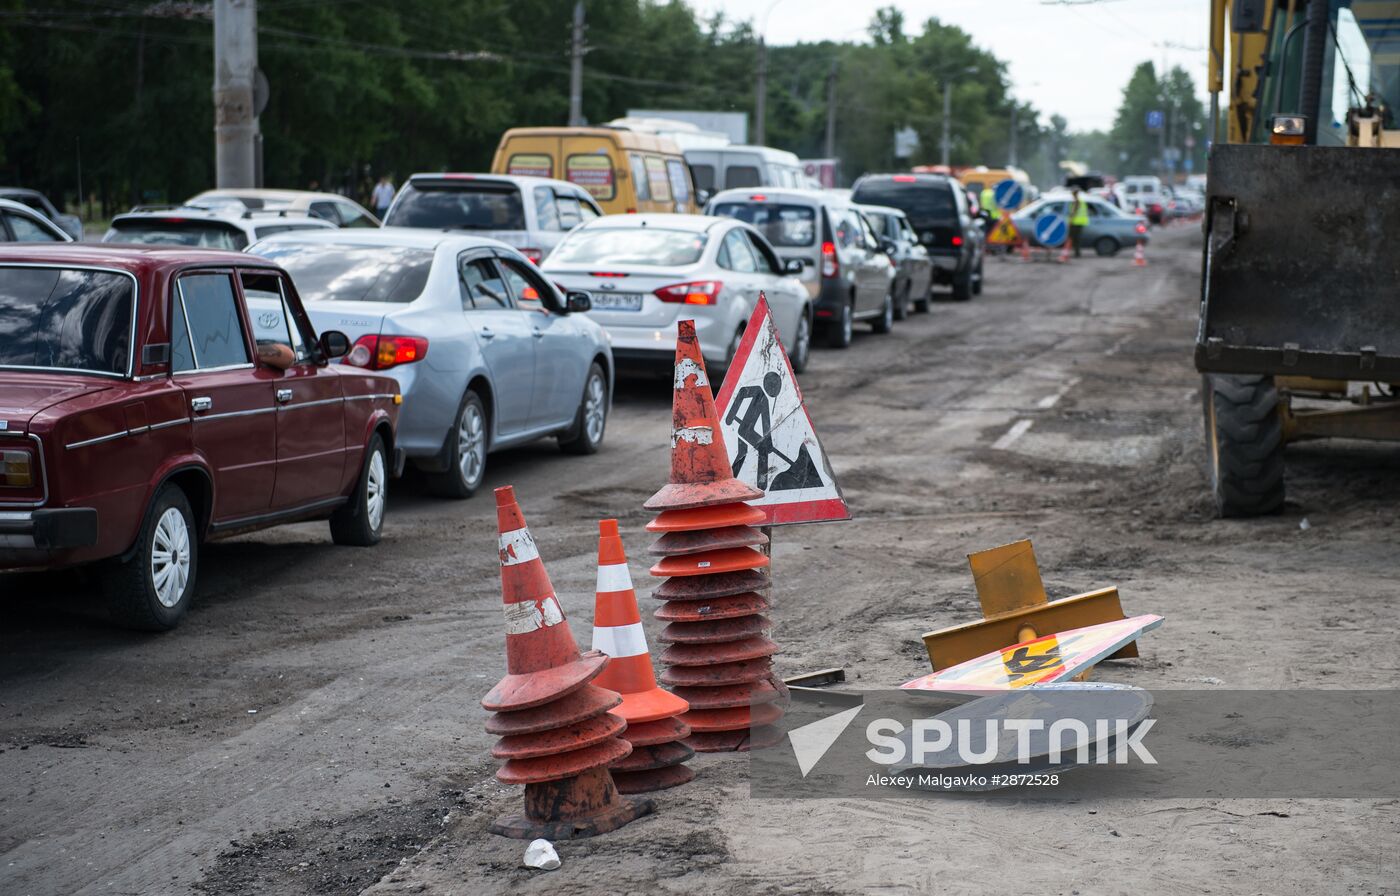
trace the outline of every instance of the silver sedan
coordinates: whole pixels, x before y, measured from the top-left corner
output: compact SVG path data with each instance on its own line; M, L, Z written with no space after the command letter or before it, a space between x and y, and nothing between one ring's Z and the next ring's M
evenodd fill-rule
M488 452L553 435L567 453L589 454L601 446L612 395L613 359L606 333L584 315L586 300L576 295L572 306L517 250L494 240L415 229L387 228L287 233L257 242L248 251L274 260L288 270L317 331L337 329L349 335L353 347L343 362L385 372L399 381L404 401L399 420L398 443L442 495L467 498L482 484Z
M733 218L674 214L611 215L583 224L568 234L542 266L549 278L566 289L590 295L590 317L607 329L618 362L670 362L674 355L675 325L679 319L694 318L704 358L718 380L733 358L760 292L764 293L795 372L804 370L810 352L813 312L809 293L797 278L801 262L783 263L758 230Z

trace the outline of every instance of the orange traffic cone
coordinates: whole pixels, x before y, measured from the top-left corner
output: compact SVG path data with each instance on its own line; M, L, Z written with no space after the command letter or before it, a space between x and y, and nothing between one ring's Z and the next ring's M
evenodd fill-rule
M673 410L671 470L669 482L643 505L647 510L685 510L760 498L763 492L733 477L714 405L713 396L695 331L694 321L679 322L673 385Z
M491 832L520 839L567 839L609 832L655 809L651 800L619 795L607 767L632 753L632 744L618 736L627 726L623 717L608 711L623 702L616 693L590 684L603 670L609 658L596 650L580 654L510 486L496 489L508 673L482 700L483 707L496 713L486 724L487 732L501 736L491 754L506 761L496 775L504 783L525 785L525 813L503 816L490 825Z
M1137 241L1133 261L1133 266L1138 267L1143 267L1147 266L1147 262L1145 258L1144 243L1141 239Z
M1059 263L1067 263L1070 259L1070 249L1069 242L1067 239L1066 242L1062 245L1061 250L1056 260Z
M669 577L651 596L666 602L654 615L668 623L660 637L667 646L657 659L667 666L660 679L688 703L690 709L679 718L693 730L685 742L700 752L736 751L774 742L782 736L772 724L783 716L787 690L773 673L771 657L780 649L767 635L768 556L754 548L768 544L768 536L753 527L765 520L763 512L741 502L763 496L762 492L732 478L692 321L681 322L676 355L673 433L704 434L694 439L673 435L671 482L644 506L662 511L646 528L661 535L649 551L660 558L650 570L653 576Z
M624 736L634 747L631 755L615 761L610 768L618 790L623 793L644 793L680 785L691 780L695 773L683 764L694 756L694 750L680 741L691 735L690 727L675 717L689 709L687 702L657 686L627 562L616 519L600 521L597 592L592 646L611 657L595 684L622 694L622 705L614 712L628 721Z
M1026 239L1021 239L1018 243L1021 263L1030 263L1032 260L1028 243Z

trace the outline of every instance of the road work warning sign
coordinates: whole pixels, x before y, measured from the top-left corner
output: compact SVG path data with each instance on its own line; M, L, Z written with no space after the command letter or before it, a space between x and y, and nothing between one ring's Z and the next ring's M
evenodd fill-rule
M1004 214L998 220L987 237L987 243L994 245L1013 245L1019 242L1020 237L1019 232L1012 221L1009 214Z
M850 519L850 514L805 407L802 396L765 298L761 295L715 402L734 477L766 492L763 498L748 502L766 513L765 526Z

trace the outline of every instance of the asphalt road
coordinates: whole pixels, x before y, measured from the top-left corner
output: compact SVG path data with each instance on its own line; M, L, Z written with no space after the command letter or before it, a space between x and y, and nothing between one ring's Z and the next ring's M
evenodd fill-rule
M514 484L578 641L589 642L597 518L619 517L641 595L647 592L643 501L667 479L670 413L666 383L645 381L620 388L602 453L589 459L562 456L551 442L492 457L485 490L467 502L437 501L406 481L395 489L384 543L373 549L335 548L323 524L295 525L206 547L195 606L178 631L155 637L112 629L82 574L0 577L0 893L7 894L628 892L907 893L997 890L1046 892L1384 892L1400 875L1396 800L1182 800L1034 806L987 801L750 800L742 758L703 756L695 783L661 796L658 814L605 837L560 846L565 868L547 876L518 867L523 844L484 833L491 818L519 805L519 789L497 785L479 699L504 671L491 486ZM918 635L977 615L965 554L1023 537L1033 538L1052 597L1117 583L1129 612L1161 612L1167 623L1144 641L1142 659L1107 665L1100 678L1156 688L1393 687L1399 670L1396 571L1400 461L1392 446L1335 442L1290 448L1289 505L1277 518L1213 521L1203 480L1198 381L1191 364L1200 234L1185 226L1157 236L1142 270L1127 255L1056 265L989 262L986 294L967 304L941 302L882 337L863 332L849 351L819 350L802 380L810 410L856 518L848 523L777 530L773 621L783 675L837 665L863 686L893 685L928 671ZM654 645L659 625L642 609Z

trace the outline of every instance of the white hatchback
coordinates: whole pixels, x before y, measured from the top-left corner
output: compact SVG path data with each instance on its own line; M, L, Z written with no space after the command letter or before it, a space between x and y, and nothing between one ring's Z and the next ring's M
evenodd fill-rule
M782 262L758 230L733 218L692 215L642 214L610 216L581 225L567 236L544 263L543 270L559 287L589 295L592 309L587 314L607 329L617 363L669 361L673 356L677 320L693 317L706 362L717 376L730 364L760 293L764 293L795 372L804 370L810 353L813 312L809 293L796 276L801 262Z

